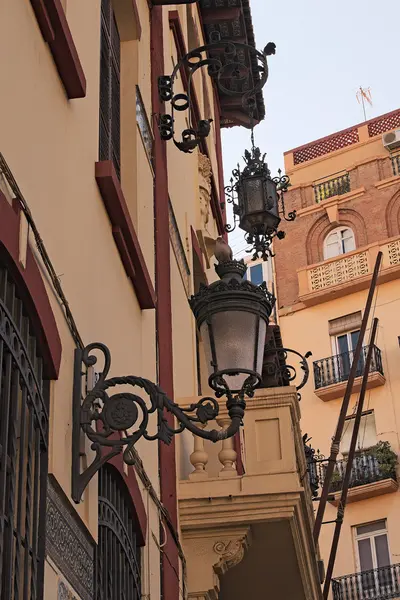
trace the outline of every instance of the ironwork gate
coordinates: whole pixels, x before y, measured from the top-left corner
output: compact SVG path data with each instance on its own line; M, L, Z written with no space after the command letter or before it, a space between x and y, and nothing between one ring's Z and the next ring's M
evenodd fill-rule
M97 555L97 600L137 600L141 594L140 571L140 549L137 544L135 517L134 507L128 491L125 484L117 471L111 465L106 465L99 471L99 514L98 519L99 529Z
M0 264L0 477L0 600L40 600L43 592L44 532L45 507L47 482L48 390L42 376L42 364L31 322L14 282L4 264Z

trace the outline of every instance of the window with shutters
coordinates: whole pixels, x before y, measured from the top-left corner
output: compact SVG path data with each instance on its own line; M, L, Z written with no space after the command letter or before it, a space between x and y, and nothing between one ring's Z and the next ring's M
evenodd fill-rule
M0 596L1 600L40 600L43 596L44 536L46 501L48 452L48 387L42 375L42 359L29 315L9 271L0 259Z
M120 97L120 75L121 51L120 38L111 0L102 0L101 9L101 50L100 73L100 121L99 144L99 160L112 160L117 174L120 178Z

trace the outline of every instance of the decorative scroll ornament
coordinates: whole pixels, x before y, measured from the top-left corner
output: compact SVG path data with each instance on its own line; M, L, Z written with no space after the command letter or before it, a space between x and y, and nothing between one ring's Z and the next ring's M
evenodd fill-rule
M222 41L218 32L212 32L212 43L196 48L185 55L174 68L171 76L164 75L159 78L158 83L159 97L164 102L171 104L171 113L160 115L158 124L161 138L165 140L173 140L178 149L186 153L191 153L209 135L212 119L208 115L194 126L192 118L193 77L198 70L206 67L210 76L221 93L231 96L241 96L244 109L254 110L256 95L264 86L268 78L267 56L275 54L276 45L270 42L261 53L252 46L234 41ZM180 133L181 139L175 138L175 111L188 113L187 119L188 127ZM187 91L183 93L174 93L174 85L180 71L187 75ZM254 61L258 64L259 77L253 83ZM245 56L250 55L249 67L246 63Z
M249 546L248 535L236 540L231 540L227 542L221 541L216 542L213 548L214 552L220 556L218 563L213 567L217 574L222 575L226 573L228 569L232 568L240 563L244 557L246 551Z
M312 354L309 350L304 356L298 352L294 350L286 348L266 348L264 356L263 371L267 377L271 377L280 382L280 385L294 385L296 388L297 392L305 386L309 378L309 366L307 360ZM300 381L295 385L298 376L297 369L291 365L287 364L288 353L296 354L299 357L300 369L302 376ZM302 399L300 393L298 393L298 400Z
M198 155L199 190L200 204L200 210L203 228L208 232L208 224L210 220L211 212L211 182L212 168L210 159L205 155L199 152Z
M103 343L92 343L82 350L76 349L73 406L72 477L72 499L79 504L83 492L91 479L104 463L123 451L123 461L129 465L134 464L133 447L140 438L150 440L160 440L169 446L174 435L178 434L187 429L196 435L214 442L233 436L241 427L245 406L244 396L252 393L251 386L246 381L241 392L233 397L226 384L217 397L227 396L226 404L231 420L230 426L225 430L205 430L196 424L205 424L209 421L215 420L219 413L219 404L215 398L206 397L186 408L182 408L168 397L158 385L146 379L135 376L126 376L107 379L111 363L110 351ZM93 389L85 393L82 402L82 377L88 367L93 367L98 361L93 351L100 352L104 358L104 366ZM91 448L96 454L92 463L81 473L80 469L81 443L81 430L92 443ZM117 386L129 386L139 390L148 398L147 402L141 395L124 391L111 394L110 390ZM157 430L151 435L148 430L151 414L156 414ZM165 415L165 411L174 415L179 425L176 429L170 426Z

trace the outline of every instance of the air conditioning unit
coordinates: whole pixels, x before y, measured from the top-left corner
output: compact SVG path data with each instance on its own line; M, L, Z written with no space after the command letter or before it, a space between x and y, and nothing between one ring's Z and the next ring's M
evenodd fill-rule
M393 150L400 147L400 129L396 129L398 130L392 132L386 133L383 136L383 146L389 150Z

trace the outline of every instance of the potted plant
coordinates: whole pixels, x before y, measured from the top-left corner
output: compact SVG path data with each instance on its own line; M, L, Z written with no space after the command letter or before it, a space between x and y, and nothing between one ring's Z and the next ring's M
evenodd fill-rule
M398 455L392 450L388 441L379 441L378 443L367 451L368 456L372 457L377 461L379 470L380 478L385 479L389 478L396 479L396 470L398 463Z

